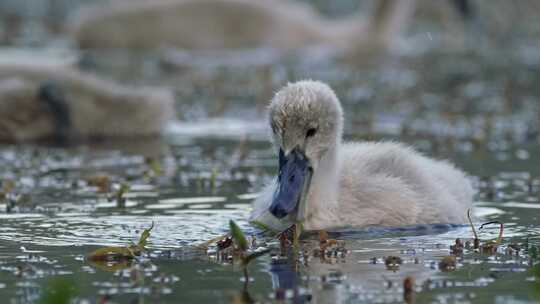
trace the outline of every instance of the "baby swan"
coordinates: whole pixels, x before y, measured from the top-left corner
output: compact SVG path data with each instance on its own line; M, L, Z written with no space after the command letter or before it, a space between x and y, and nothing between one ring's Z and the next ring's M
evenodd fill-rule
M343 116L341 105L332 89L324 83L313 81L302 81L288 85L277 93L270 103L269 114L273 142L279 152L279 173L277 178L263 190L262 194L255 200L250 220L277 230L283 229L300 220L306 230L313 230L368 226L372 225L391 226L444 223L464 223L466 212L472 202L473 190L464 173L447 162L429 158L404 145L391 142L366 142L342 143Z

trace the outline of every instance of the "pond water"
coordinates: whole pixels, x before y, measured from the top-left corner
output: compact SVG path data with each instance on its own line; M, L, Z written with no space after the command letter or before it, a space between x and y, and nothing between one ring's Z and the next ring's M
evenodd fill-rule
M422 31L417 36L412 35L400 54L378 64L356 66L337 60L324 50L281 56L270 50L245 51L239 59L230 54L143 54L85 53L82 68L130 84L154 84L172 88L176 94L179 121L169 126L166 137L109 142L105 141L64 147L39 145L0 145L0 179L9 195L0 201L0 296L3 303L35 303L58 282L75 289L76 303L249 303L253 302L330 303L391 303L404 301L403 281L408 277L414 278L414 296L417 303L540 303L540 280L530 265L538 262L528 249L540 245L540 67L535 45L526 40L517 41L513 49L467 48L452 51L429 44L438 33ZM345 135L347 140L401 140L432 157L449 159L470 174L475 186L474 221L477 228L484 222L497 221L504 224L503 240L495 254L483 254L467 249L456 255L456 269L440 269L439 263L452 253L450 247L456 239L473 240L470 226L373 227L332 233L332 237L344 242L346 251L325 259L313 253L319 246L318 236L308 235L300 241L300 256L280 257L279 240L266 236L246 222L251 201L276 172L277 159L266 137L265 105L274 91L287 82L305 78L317 79L330 83L344 104L346 119ZM199 249L197 245L228 232L230 219L236 221L249 236L256 235L259 244L272 250L250 263L248 285L239 266L216 259L215 253ZM88 253L103 246L123 246L137 241L143 230L153 225L146 252L137 260L123 263L96 264L87 260ZM111 196L123 183L130 186L121 209ZM499 225L490 225L480 231L481 241L497 238ZM397 267L386 267L384 257L399 256L403 262ZM519 254L509 254L509 245L520 245Z

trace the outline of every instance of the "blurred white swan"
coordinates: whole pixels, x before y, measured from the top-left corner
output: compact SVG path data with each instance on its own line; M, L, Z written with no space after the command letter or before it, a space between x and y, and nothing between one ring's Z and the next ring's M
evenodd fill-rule
M294 49L314 45L328 45L353 52L362 50L389 46L404 28L414 9L415 0L377 0L375 13L370 16L353 16L341 21L328 20L321 16L309 5L288 0L155 0L116 0L109 3L90 6L82 9L72 18L73 22L68 27L73 30L74 38L81 48L112 49L122 48L139 49L154 49L160 47L171 47L200 50L231 49L267 47L279 49Z
M5 141L13 142L45 139L76 140L106 137L127 137L156 135L160 133L168 121L174 119L174 97L169 90L157 88L129 87L103 80L61 64L41 64L37 61L32 64L24 64L15 62L0 64L0 142Z
M366 142L342 143L343 118L340 103L331 88L321 82L302 81L288 85L277 93L270 104L270 122L273 132L273 142L279 152L279 175L254 202L251 221L258 222L277 230L285 228L297 221L302 221L305 229L312 230L374 225L391 226L437 223L465 223L466 211L472 203L473 191L470 182L464 173L448 162L429 158L399 143L387 142Z

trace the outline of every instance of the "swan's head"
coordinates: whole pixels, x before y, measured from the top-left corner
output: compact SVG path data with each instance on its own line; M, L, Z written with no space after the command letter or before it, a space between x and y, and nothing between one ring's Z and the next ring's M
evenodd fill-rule
M309 190L313 173L318 170L320 164L330 150L334 149L340 143L343 123L342 111L339 101L331 88L323 83L315 81L301 81L288 85L279 91L272 100L269 109L274 144L279 151L279 165L278 186L269 210L275 217L282 218L291 214L297 213L297 219L302 217L297 211L302 210L303 202Z

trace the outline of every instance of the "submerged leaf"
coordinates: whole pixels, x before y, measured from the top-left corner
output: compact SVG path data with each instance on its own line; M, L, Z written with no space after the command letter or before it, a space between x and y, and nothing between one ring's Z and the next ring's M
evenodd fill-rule
M245 251L248 249L248 243L246 238L243 232L237 224L232 220L229 221L230 231L233 239L235 243L240 250Z
M540 264L539 264L534 267L533 271L536 277L536 281L533 286L536 299L540 299Z
M60 277L49 280L44 288L42 288L42 293L40 298L38 302L40 304L69 304L76 294L76 289L73 285L74 280L63 277Z

